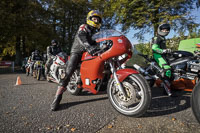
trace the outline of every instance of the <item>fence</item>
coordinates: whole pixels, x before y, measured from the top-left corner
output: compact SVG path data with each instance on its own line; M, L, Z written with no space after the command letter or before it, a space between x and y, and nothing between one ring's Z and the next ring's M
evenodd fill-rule
M12 61L0 61L0 73L5 73L14 72L15 71L14 69L15 65L14 67L14 62Z

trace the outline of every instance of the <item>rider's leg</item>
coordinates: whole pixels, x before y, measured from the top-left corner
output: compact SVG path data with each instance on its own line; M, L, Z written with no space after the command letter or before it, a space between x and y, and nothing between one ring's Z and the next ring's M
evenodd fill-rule
M70 59L67 66L66 73L64 80L62 81L58 87L55 97L52 104L51 105L51 110L54 111L58 109L60 102L61 101L63 92L66 91L66 86L67 86L69 81L77 66L80 61L81 57L79 54L73 54L73 52L70 56Z
M30 68L30 73L32 77L33 75L33 69L34 63L31 63Z
M47 63L46 61L46 66L45 75L47 75L49 73L50 67L53 62L53 59L52 58L48 58Z
M165 83L164 84L165 91L166 91L169 96L173 95L171 94L171 90L170 86L171 86L170 82L171 76L171 68L167 63L163 57L159 54L154 54L154 58L161 68L163 68L164 72L164 74L162 78L163 78Z

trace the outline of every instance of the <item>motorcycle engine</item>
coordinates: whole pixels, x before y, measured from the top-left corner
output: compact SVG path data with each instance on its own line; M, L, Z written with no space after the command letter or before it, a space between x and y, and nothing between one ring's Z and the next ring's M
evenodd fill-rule
M187 64L187 68L192 72L198 73L200 70L200 61L198 60L191 60L193 61L189 61Z
M200 72L200 62L197 60L192 60L188 61L183 59L181 60L176 61L178 60L174 61L176 62L171 63L171 66L173 70L174 79L177 80L181 78L193 80L196 78L194 77L198 77L198 73Z

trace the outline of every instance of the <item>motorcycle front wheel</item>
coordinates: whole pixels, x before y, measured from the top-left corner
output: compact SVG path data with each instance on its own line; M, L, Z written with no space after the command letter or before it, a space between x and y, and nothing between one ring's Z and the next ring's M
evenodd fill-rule
M197 121L200 123L200 112L199 114L200 110L200 82L198 82L194 88L192 92L191 101L191 103L192 111Z
M41 69L37 69L37 78L36 76L37 80L40 80L41 74Z
M121 83L127 94L127 97L124 96L121 91L120 92L115 81L115 79L111 78L109 81L107 88L107 90L108 96L112 106L119 112L124 115L135 117L138 117L142 115L146 112L150 105L151 101L151 91L149 86L147 82L142 75L138 74L134 74L130 75L122 82Z

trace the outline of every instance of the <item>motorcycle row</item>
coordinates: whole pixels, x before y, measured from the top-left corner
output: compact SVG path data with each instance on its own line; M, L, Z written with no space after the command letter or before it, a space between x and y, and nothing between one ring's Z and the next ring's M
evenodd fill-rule
M132 57L133 52L133 47L128 39L124 35L119 32L115 30L103 30L93 35L92 39L97 42L96 53L91 55L87 52L83 53L81 61L77 68L71 77L70 81L66 89L73 95L78 95L84 90L88 91L93 94L98 94L98 92L106 88L109 100L114 109L123 114L129 116L137 117L141 116L148 110L151 103L152 96L151 92L151 88L157 81L161 81L160 87L166 88L164 87L167 86L163 80L163 71L154 60L146 55L140 54L139 55L145 58L147 62L147 66L143 67L133 63L133 67L129 68L123 68L122 65ZM191 103L192 110L198 122L200 122L200 85L199 81L200 73L200 52L196 51L194 54L189 52L183 51L174 51L168 55L167 60L170 65L172 69L173 77L172 86L178 80L184 80L191 81L193 84L192 88ZM28 62L26 66L26 72L27 76L30 74L38 80L40 80L42 75L50 82L60 83L65 77L67 62L70 57L63 52L61 52L53 58L53 63L50 67L49 75L45 75L45 62L43 61ZM30 66L33 66L32 73L30 70ZM173 88L176 88L175 84Z
M28 60L26 65L25 66L26 75L28 76L30 75L37 79L37 80L41 80L41 78L46 79L47 79L48 82L54 82L59 83L64 76L66 68L66 65L68 58L67 54L63 52L59 52L54 58L53 56L53 62L51 66L50 65L50 70L48 74L46 76L45 73L46 69L45 62L46 64L46 59L40 60L33 60L35 61Z

